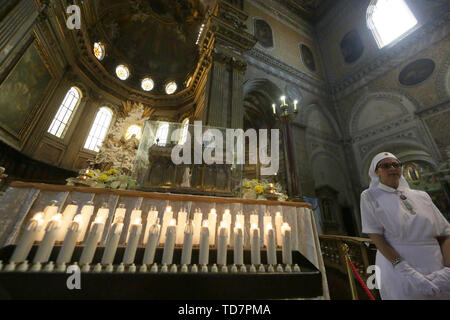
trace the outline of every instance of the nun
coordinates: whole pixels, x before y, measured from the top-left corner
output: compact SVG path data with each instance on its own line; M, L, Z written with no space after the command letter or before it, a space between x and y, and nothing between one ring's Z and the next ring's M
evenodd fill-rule
M369 168L370 187L361 193L361 203L362 231L369 236L378 249L376 256L376 264L379 268L379 286L381 298L385 300L427 300L431 299L440 300L450 300L450 224L444 217L426 192L411 189L403 175L402 164L395 155L384 151L374 157Z

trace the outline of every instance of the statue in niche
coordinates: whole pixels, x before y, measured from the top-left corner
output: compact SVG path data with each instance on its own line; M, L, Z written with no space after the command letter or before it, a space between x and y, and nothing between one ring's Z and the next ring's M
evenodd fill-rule
M272 48L274 44L273 39L272 30L269 24L265 21L260 19L256 19L254 23L255 32L255 36L258 40L258 41L263 47L268 48Z
M409 86L415 85L420 83L424 81L431 76L435 68L435 63L430 59L419 59L409 64L400 72L399 77L399 82L404 85Z
M301 44L300 47L302 59L306 67L312 71L316 71L315 61L314 60L314 56L310 48L307 46L303 44Z
M352 63L358 60L361 56L364 50L364 47L361 38L356 30L352 30L346 34L343 38L340 43L340 49L346 63Z
M190 180L192 175L191 170L189 167L186 167L184 171L183 178L181 185L181 187L190 188L191 186Z

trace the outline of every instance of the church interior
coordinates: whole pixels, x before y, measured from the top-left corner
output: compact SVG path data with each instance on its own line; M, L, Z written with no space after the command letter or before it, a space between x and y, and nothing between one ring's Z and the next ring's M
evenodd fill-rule
M370 299L357 277L368 280L367 268L374 263L376 249L361 228L360 195L369 185L368 168L373 157L380 152L393 152L403 164L403 173L411 188L427 192L444 216L450 221L450 2L441 0L10 0L0 1L0 298L121 298L143 294L146 298L287 299ZM214 163L206 163L206 151L218 144L217 135L224 145L229 130L244 132L243 149L233 148L222 155L214 151ZM76 261L81 268L81 277L90 277L89 290L66 290L66 264ZM11 284L17 281L30 288L39 286L33 271L55 279L45 290L19 290ZM192 162L174 163L174 152L180 146ZM102 289L107 280L124 290L116 295ZM277 169L270 173L261 149L277 163ZM120 284L142 273L138 284L126 288ZM252 154L252 131L259 150ZM148 293L145 287L155 285L161 291ZM369 288L373 298L379 299L377 288ZM264 285L255 279L264 272ZM200 122L200 141L195 139ZM161 279L172 285L162 288ZM352 260L356 275L348 266ZM203 230L209 234L205 245ZM172 292L169 287L184 287Z

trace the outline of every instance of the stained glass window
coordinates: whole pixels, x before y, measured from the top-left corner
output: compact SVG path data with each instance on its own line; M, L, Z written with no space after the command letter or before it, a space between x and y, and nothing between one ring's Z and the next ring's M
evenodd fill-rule
M128 79L130 74L129 69L124 65L118 65L116 69L116 74L119 79L124 80Z
M105 55L105 48L103 44L99 42L95 42L93 51L95 56L98 60L103 60L103 59Z
M382 48L396 40L407 33L409 31L418 23L415 17L404 0L372 0L367 10L367 23L375 38L379 48Z
M166 88L166 92L169 96L170 95L176 92L177 88L177 84L176 83L172 81L167 84L165 90Z
M103 142L110 125L112 118L113 114L111 110L106 107L102 107L98 111L93 124L89 133L88 137L84 146L84 148L93 151L98 152Z
M63 138L64 135L72 118L73 114L81 99L81 95L80 91L76 87L72 87L68 91L53 120L47 132L59 138Z
M146 78L142 80L141 85L142 89L146 91L151 91L154 87L154 81L150 78Z

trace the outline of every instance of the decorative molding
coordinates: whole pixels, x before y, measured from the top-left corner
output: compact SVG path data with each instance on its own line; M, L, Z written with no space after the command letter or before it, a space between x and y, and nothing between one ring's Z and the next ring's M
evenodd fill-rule
M450 77L450 55L449 55L444 63L440 66L435 82L436 88L438 95L438 97L440 101L446 101L450 100L450 88L447 88L447 82L450 81L448 78Z
M400 107L404 114L411 114L416 111L422 109L421 104L417 100L407 93L404 92L397 89L387 88L381 88L375 91L369 92L360 97L352 109L348 122L349 124L348 130L350 135L359 134L356 125L359 119L360 115L363 110L365 105L371 100L377 99L378 100L384 100L392 102ZM414 108L414 110L409 110L405 104L405 100L410 103ZM368 128L364 128L364 132L379 127L379 124Z
M395 68L402 63L423 50L429 47L433 44L446 38L450 33L450 12L446 12L445 14L417 30L417 31L401 41L393 47L380 50L380 54L370 62L361 67L359 70L348 75L337 81L330 83L331 91L337 100L341 99L364 86L389 71Z
M245 54L248 64L254 67L292 84L318 96L328 98L328 90L324 81L316 79L307 74L264 52L255 48L252 49L252 50Z
M416 113L420 118L425 119L429 117L433 116L442 112L449 111L450 109L450 100L447 100L446 102L439 104L436 105L417 112Z
M359 158L359 162L365 158L366 154L376 148L386 144L390 144L398 142L399 144L403 141L408 141L414 144L419 148L423 150L429 151L430 149L425 140L424 142L424 135L420 131L415 125L415 123L411 123L413 125L400 131L396 132L392 134L382 136L364 144L357 146L355 145L356 150L358 153Z

